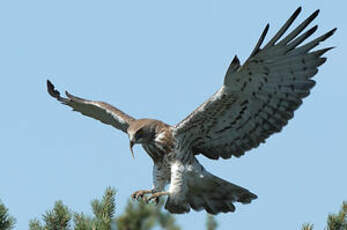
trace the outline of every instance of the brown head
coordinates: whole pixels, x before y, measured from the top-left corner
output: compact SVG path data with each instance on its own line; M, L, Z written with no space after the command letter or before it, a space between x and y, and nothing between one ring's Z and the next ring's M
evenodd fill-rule
M131 123L127 130L128 135L130 143L130 149L133 157L135 156L134 155L132 147L136 144L148 144L154 141L157 134L163 131L161 130L169 126L160 121L151 119L140 119L132 122Z

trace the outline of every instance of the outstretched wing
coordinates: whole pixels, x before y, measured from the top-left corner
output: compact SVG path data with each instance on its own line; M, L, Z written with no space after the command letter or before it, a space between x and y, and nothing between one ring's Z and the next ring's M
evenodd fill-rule
M77 111L87 116L98 120L106 124L111 125L116 128L121 130L127 134L127 129L130 123L136 119L126 114L109 104L102 102L87 100L82 98L76 97L65 91L67 98L61 97L59 91L55 89L53 84L47 79L47 87L48 93L62 103L69 106L73 108L73 111Z
M174 135L179 141L180 146L188 146L195 155L201 153L212 159L229 158L233 155L239 157L252 148L256 147L272 134L281 130L293 116L293 112L300 106L304 97L308 96L315 83L311 78L318 72L317 67L324 63L327 59L321 56L331 48L322 49L315 51L310 51L322 41L328 38L335 32L336 28L304 45L300 44L317 30L317 25L299 35L318 14L318 10L316 11L284 38L280 39L301 11L299 7L271 40L262 48L260 48L270 25L266 26L255 47L247 61L241 67L236 56L228 69L221 89L183 120L175 126Z

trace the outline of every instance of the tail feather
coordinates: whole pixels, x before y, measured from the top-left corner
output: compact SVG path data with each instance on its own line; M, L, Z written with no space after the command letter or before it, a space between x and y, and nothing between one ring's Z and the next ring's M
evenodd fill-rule
M197 211L204 209L211 214L217 214L221 212L235 212L234 202L239 202L243 204L249 204L252 200L257 198L257 196L246 189L226 181L213 175L204 169L197 161L196 164L191 166L186 172L186 176L184 182L182 180L178 187L175 183L170 185L170 193L166 202L165 208L172 213L184 213L189 212L191 208Z
M195 210L200 210L205 209L208 213L213 214L217 214L221 212L234 212L235 210L234 202L239 202L243 204L249 204L252 200L257 198L257 196L246 189L236 185L228 182L209 173L205 171L206 173L204 177L200 177L196 178L188 183L189 191L187 195L187 203Z

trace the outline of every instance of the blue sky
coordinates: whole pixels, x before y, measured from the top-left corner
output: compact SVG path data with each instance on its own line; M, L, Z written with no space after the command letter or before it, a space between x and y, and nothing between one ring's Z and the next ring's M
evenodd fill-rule
M234 183L247 188L258 195L258 199L249 205L238 205L235 213L217 215L221 230L236 229L298 229L304 222L311 222L319 229L323 229L328 212L337 212L343 200L347 200L346 167L347 157L346 144L346 84L346 28L346 1L213 1L65 1L26 1L0 1L0 68L2 108L0 123L0 155L1 163L0 198L17 219L17 229L27 229L29 219L39 216L59 199L76 211L91 213L90 200L100 197L108 185L117 188L117 213L123 210L129 196L135 190L152 187L152 162L139 145L135 149L135 161L130 155L127 136L121 132L71 111L50 98L46 92L45 81L49 78L58 88L86 98L107 101L137 118L147 117L160 119L170 124L177 123L217 90L221 86L226 69L235 54L243 61L248 57L266 23L270 23L269 36L273 35L298 6L302 6L303 10L296 24L317 9L321 9L321 13L312 25L319 24L316 36L338 26L338 32L322 45L338 47L327 53L328 60L316 75L317 85L285 129L279 134L274 135L263 145L238 159L214 161L199 157L200 162L211 172ZM192 212L186 215L177 216L178 222L186 229L203 229L205 222L205 212Z

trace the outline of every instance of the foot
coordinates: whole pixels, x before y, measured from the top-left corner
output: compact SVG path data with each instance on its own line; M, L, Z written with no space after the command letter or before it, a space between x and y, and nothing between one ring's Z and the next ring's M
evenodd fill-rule
M137 199L135 200L143 199L144 201L144 195L146 194L153 193L153 190L141 190L134 192L131 196L132 199Z
M154 201L157 205L159 202L160 197L164 195L169 195L169 192L155 192L157 193L153 193L151 196L147 197L144 197L143 200L147 203L148 203L152 200L154 200Z

